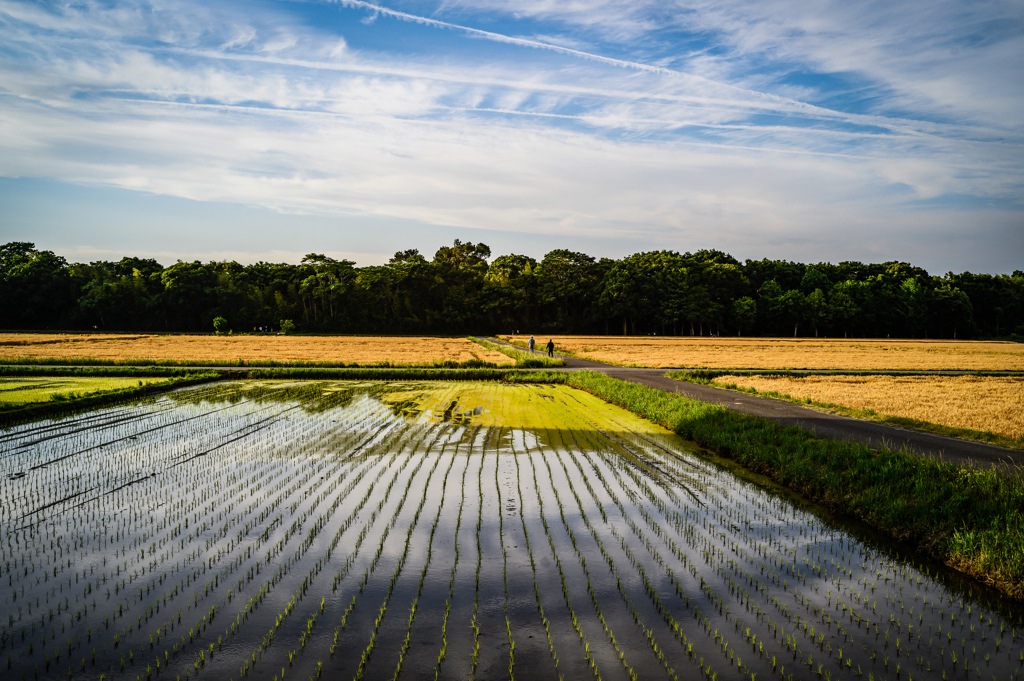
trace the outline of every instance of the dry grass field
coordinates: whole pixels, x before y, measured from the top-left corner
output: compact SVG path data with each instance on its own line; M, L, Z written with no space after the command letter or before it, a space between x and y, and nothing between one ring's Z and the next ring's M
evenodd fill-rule
M1010 342L888 339L856 339L700 337L553 336L557 349L581 358L628 366L733 369L783 369L902 370L1024 370L1024 344ZM527 337L503 337L524 345ZM546 343L550 336L537 336L538 348Z
M718 384L731 384L755 389L760 393L775 392L797 399L805 399L888 415L914 419L951 427L991 432L1005 437L1019 439L1024 438L1024 377L932 376L812 376L802 377L720 376L713 381Z
M412 337L283 336L144 335L136 334L0 334L0 360L59 360L71 363L79 359L110 362L157 361L237 364L240 359L249 362L301 362L373 365L387 363L394 365L429 365L446 361L463 362L475 359L510 366L515 362L502 353L488 350L464 338Z

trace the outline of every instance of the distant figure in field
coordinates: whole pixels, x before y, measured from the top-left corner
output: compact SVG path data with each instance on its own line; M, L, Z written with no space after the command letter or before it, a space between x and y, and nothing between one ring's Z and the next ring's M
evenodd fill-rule
M547 347L548 356L553 358L553 352L555 345L553 341L553 339L549 339L549 340L546 347Z
M535 346L535 340L533 335L532 334L528 342L528 346L531 353L534 352Z

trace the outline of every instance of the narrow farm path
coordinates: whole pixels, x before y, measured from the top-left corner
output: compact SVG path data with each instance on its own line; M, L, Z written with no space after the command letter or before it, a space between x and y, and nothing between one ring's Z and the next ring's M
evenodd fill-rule
M692 399L719 405L734 411L768 419L785 426L798 426L814 432L818 437L859 442L875 448L885 446L898 449L905 448L920 455L935 457L948 461L984 466L999 465L1024 466L1024 452L988 444L955 438L829 413L783 400L748 394L722 388L684 382L666 377L664 368L633 368L619 367L590 360L558 355L565 362L567 371L589 370L599 372L614 378L681 395Z

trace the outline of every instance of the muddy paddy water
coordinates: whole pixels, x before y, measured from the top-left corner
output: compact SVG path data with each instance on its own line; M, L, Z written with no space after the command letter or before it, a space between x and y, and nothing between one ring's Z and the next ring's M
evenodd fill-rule
M249 382L200 387L56 422L39 422L0 433L0 671L4 678L326 678L731 679L1015 679L1024 663L1021 607L993 600L951 576L718 467L688 442L591 396L562 386L514 386L486 383Z

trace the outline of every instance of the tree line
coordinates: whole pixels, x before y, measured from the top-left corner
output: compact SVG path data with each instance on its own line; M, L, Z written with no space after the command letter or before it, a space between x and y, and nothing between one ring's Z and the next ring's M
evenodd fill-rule
M769 259L740 261L718 250L645 252L614 260L558 248L540 259L513 254L494 257L486 244L456 241L427 258L415 249L397 252L385 265L361 267L320 254L308 254L299 264L180 261L165 268L154 259L125 257L118 261L75 263L26 241L0 245L0 311L2 328L125 331L212 331L214 318L236 333L261 328L280 329L283 320L290 320L299 331L366 334L553 333L970 338L1024 337L1024 272L1002 275L964 273L936 276L902 261L871 264L852 262L807 264Z

